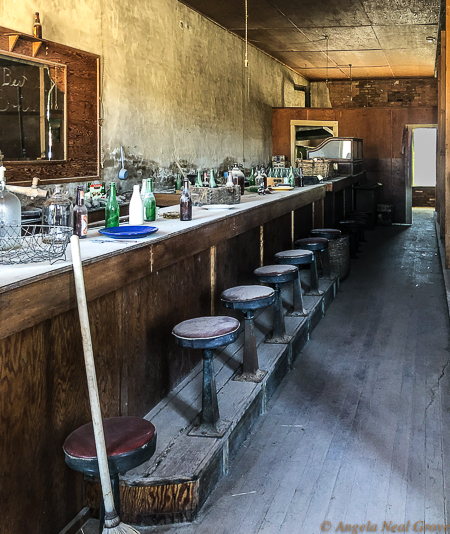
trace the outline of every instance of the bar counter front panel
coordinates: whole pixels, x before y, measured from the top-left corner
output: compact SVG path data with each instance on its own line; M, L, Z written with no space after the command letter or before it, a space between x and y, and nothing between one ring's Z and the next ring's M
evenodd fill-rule
M294 240L308 235L311 228L323 220L326 210L323 203L329 183L261 197L246 194L234 210L215 212L194 207L194 220L186 223L169 220L157 220L159 232L136 243L96 243L102 236L92 230L81 246L92 336L103 415L144 415L164 397L201 359L201 351L187 350L175 345L171 331L178 322L198 316L229 313L220 304L220 294L225 288L244 283L255 283L252 273L259 265L273 261L273 255L280 250L291 248ZM26 530L32 516L34 533L56 534L77 514L84 504L82 477L65 466L62 445L65 439L74 429L90 420L88 397L72 268L68 249L67 260L53 265L0 266L0 356L1 362L0 415L2 424L0 469L4 482L0 494L3 504L3 523L13 531Z

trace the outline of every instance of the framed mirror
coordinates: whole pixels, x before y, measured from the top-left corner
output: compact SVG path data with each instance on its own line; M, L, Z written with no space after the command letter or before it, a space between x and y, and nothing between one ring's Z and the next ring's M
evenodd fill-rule
M100 83L99 79L100 57L96 54L76 49L47 40L40 39L0 26L0 150L4 155L5 176L8 184L31 185L32 177L39 177L40 185L67 182L91 181L99 178L100 131L99 108Z
M66 106L66 66L59 64L33 61L12 56L2 53L0 59L0 145L5 161L65 160L66 122L65 116Z

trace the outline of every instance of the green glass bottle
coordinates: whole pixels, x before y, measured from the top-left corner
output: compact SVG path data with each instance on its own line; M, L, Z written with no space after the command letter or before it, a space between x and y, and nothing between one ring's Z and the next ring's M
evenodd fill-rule
M144 221L156 221L156 202L155 197L153 191L153 185L151 177L150 179L147 179L147 191L143 201L144 217Z
M210 172L209 186L210 188L214 188L218 186L217 185L214 176L214 172L212 168Z
M110 185L109 197L105 209L105 225L108 229L108 227L119 227L119 207L116 196L116 187L114 182L111 182Z
M255 185L255 181L254 170L252 166L251 171L251 173L249 179L249 186L253 186Z
M289 172L289 177L288 175L289 181L289 185L292 187L296 186L295 185L295 180L294 175L293 168L291 165Z
M179 191L181 190L182 183L181 182L181 177L179 173L177 173L176 180L176 190Z
M201 172L199 169L197 172L197 176L195 184L195 187L203 187L203 185L201 176Z

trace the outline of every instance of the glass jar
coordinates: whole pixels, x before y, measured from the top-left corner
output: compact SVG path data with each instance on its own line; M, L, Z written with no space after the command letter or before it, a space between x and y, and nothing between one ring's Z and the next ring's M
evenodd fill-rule
M42 217L43 225L47 225L49 227L43 229L43 241L47 243L52 242L64 242L66 238L60 227L69 227L73 228L73 208L72 203L68 196L62 192L61 185L55 185L55 189L51 197L46 200L44 204Z
M20 246L21 228L21 205L19 199L13 194L6 190L4 180L0 179L0 250L9 250Z

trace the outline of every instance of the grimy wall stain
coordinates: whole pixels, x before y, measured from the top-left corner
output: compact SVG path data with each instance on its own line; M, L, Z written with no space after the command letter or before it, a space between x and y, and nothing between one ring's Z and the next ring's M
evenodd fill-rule
M306 80L260 51L249 46L249 69L244 68L244 43L238 38L175 0L114 1L109 0L73 0L62 3L55 0L30 1L0 0L0 19L3 26L26 33L31 33L34 12L39 9L44 38L100 55L102 59L102 179L117 180L120 163L120 146L124 147L126 163L131 180L154 176L161 187L172 184L175 158L183 162L187 169L208 168L225 169L230 162L237 161L248 166L268 161L272 154L272 107L304 106L304 94L294 90L294 84L308 85Z

